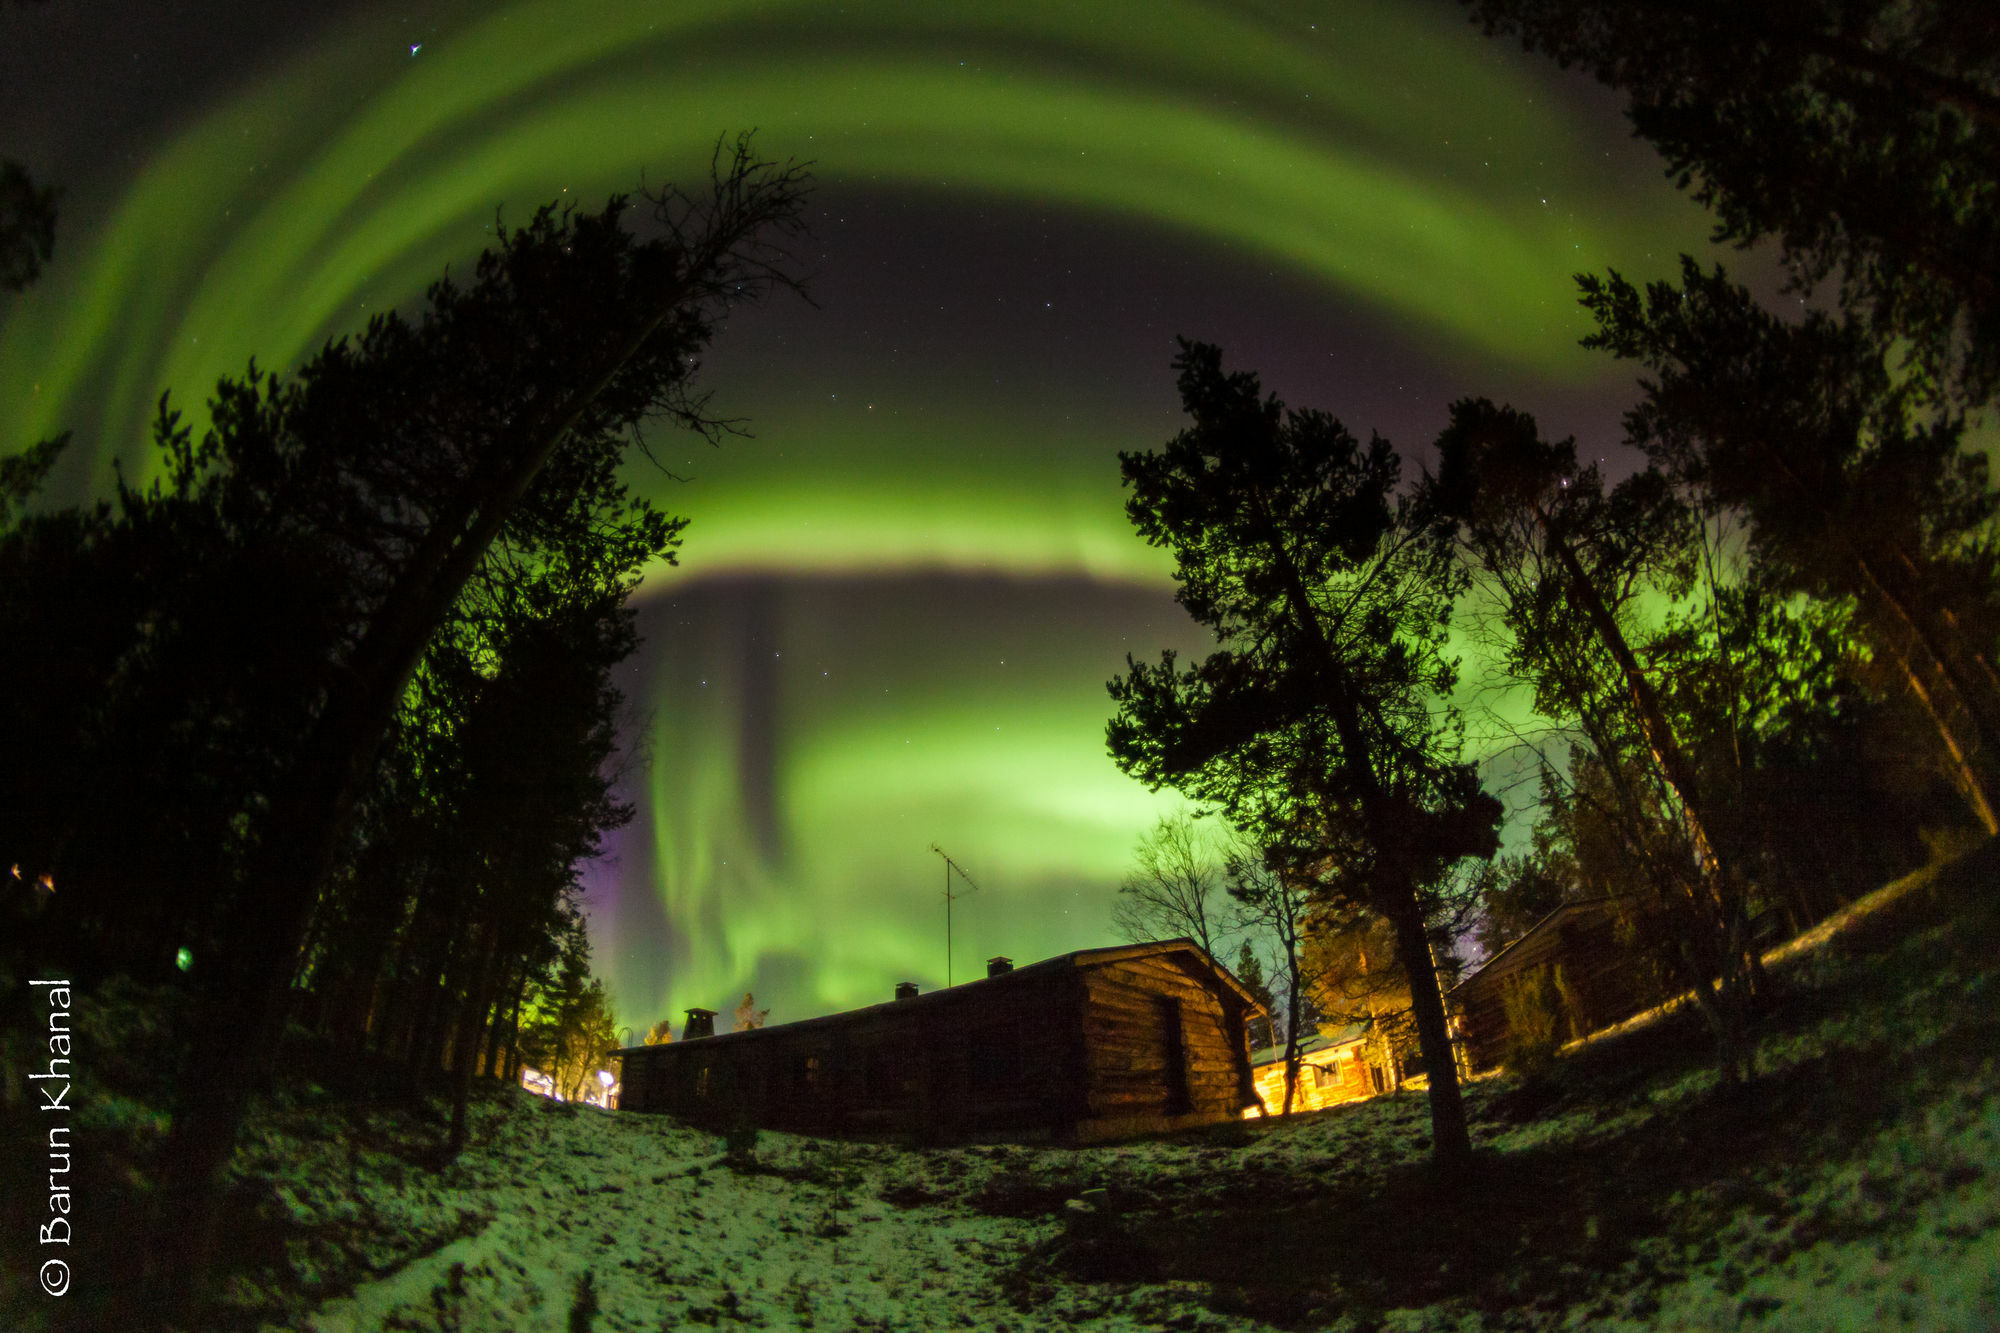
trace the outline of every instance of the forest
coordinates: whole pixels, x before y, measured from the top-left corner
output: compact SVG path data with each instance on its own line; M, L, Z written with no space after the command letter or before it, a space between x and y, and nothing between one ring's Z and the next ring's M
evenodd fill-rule
M1725 270L1683 257L1678 279L1637 286L1614 271L1578 275L1579 298L1596 323L1584 346L1643 367L1642 399L1627 412L1624 457L1585 458L1516 405L1464 398L1419 468L1377 434L1367 444L1326 411L1288 409L1213 347L1184 341L1176 369L1188 427L1161 452L1122 455L1134 527L1174 555L1180 602L1219 644L1201 663L1134 661L1111 685L1110 750L1126 772L1193 797L1230 832L1207 839L1187 821L1162 823L1125 888L1127 932L1255 933L1285 980L1289 1110L1303 1003L1341 964L1320 940L1383 923L1429 1089L1439 1164L1460 1170L1471 1160L1440 986L1462 950L1490 955L1566 901L1619 898L1630 945L1699 1006L1732 1082L1750 1067L1762 950L1940 852L1996 833L1995 499L1988 455L1967 434L1992 408L1995 384L1993 103L1980 85L1916 63L1948 29L1902 31L1905 82L1785 30L1763 34L1756 88L1692 6L1651 6L1585 23L1568 6L1475 5L1480 22L1628 91L1632 123L1715 213L1718 240L1776 247L1801 313L1776 313ZM1503 805L1469 762L1468 724L1531 759L1539 784L1521 849L1498 857ZM1527 728L1479 702L1509 688L1533 695ZM1777 142L1839 167L1814 174L1774 159ZM1460 681L1468 652L1486 663L1482 680ZM1920 140L1940 155L1913 164L1903 146Z
M1120 455L1133 536L1170 556L1178 602L1214 645L1201 659L1134 653L1109 685L1108 755L1125 774L1196 809L1147 835L1117 907L1129 935L1187 934L1275 998L1267 1042L1289 1045L1287 1108L1302 1035L1337 1014L1359 950L1408 1004L1385 1036L1424 1077L1431 1170L1474 1189L1480 1164L1446 999L1456 977L1566 903L1616 897L1628 946L1697 1010L1724 1085L1758 1081L1761 1037L1784 998L1760 959L1888 881L1965 853L2000 831L2000 497L1990 476L2000 337L2000 22L1974 4L1721 6L1706 0L1465 0L1476 25L1607 85L1724 242L1782 276L1779 296L1686 256L1675 278L1636 284L1611 268L1576 276L1591 351L1640 372L1621 447L1601 457L1538 426L1534 404L1462 397L1434 441L1364 439L1328 409L1286 406L1214 344L1183 337L1174 367L1185 427L1157 449ZM410 310L379 315L288 369L251 366L215 386L199 433L166 389L151 433L158 477L75 507L50 506L42 488L74 440L58 435L0 463L0 730L9 1149L33 1126L12 1071L41 1060L39 977L135 999L164 1116L112 1317L198 1321L225 1255L232 1158L255 1111L299 1067L444 1106L431 1164L443 1171L472 1143L482 1088L540 1066L577 1087L616 1041L580 913L581 869L634 814L617 796L628 704L613 678L638 645L630 603L645 568L674 562L686 521L631 493L620 471L671 430L718 440L741 426L711 413L697 371L731 309L803 288L809 168L763 157L749 134L719 142L707 181L539 210ZM31 286L60 239L61 197L11 161L0 169L0 286Z

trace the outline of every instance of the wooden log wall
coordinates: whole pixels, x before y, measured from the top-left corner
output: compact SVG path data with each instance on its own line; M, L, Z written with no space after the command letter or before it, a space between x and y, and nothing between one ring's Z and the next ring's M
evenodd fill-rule
M1247 1100L1250 1075L1244 1039L1244 1001L1185 951L1130 957L1099 965L1045 966L925 997L760 1030L635 1049L622 1055L625 1108L671 1112L720 1130L738 1122L808 1133L884 1133L952 1141L983 1137L1093 1139L1236 1117Z
M1512 1033L1505 1007L1507 993L1535 969L1561 967L1567 1040L1613 1025L1668 998L1673 988L1662 983L1647 959L1621 942L1616 910L1606 903L1580 911L1517 943L1500 963L1474 977L1457 995L1468 1062L1474 1069L1494 1068L1503 1063Z
M1086 1119L1127 1127L1156 1120L1161 1128L1233 1118L1241 1113L1248 1067L1240 1012L1233 1015L1212 981L1206 983L1175 962L1175 955L1163 954L1122 960L1085 969L1082 1024L1086 1057ZM1177 1070L1173 1058L1176 1047L1181 1055Z
M930 1134L952 1138L1007 1132L1058 1134L1072 1114L1076 1035L1074 986L1062 971L1012 985L933 1001L881 1006L775 1028L644 1048L624 1056L625 1108L669 1112L716 1127L736 1116L770 1128L812 1133L871 1132Z
M1293 1110L1316 1110L1374 1096L1377 1090L1368 1065L1362 1057L1361 1042L1339 1048L1314 1051L1304 1057L1293 1103ZM1260 1066L1255 1071L1255 1088L1269 1114L1276 1115L1283 1110L1285 1065L1282 1058L1274 1063Z

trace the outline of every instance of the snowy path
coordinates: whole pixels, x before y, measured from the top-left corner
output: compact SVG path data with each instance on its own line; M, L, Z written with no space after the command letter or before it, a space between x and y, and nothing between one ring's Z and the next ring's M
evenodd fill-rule
M485 1228L319 1309L306 1327L326 1333L399 1328L567 1330L587 1272L600 1330L647 1330L721 1323L776 1328L998 1328L1017 1322L999 1302L998 1273L1051 1227L921 1206L903 1209L856 1191L864 1172L879 1189L888 1149L831 1147L784 1135L764 1135L759 1171L737 1171L717 1162L716 1139L657 1118L554 1109L510 1119L500 1139L474 1148L461 1168L475 1183L453 1191L453 1205L492 1215Z

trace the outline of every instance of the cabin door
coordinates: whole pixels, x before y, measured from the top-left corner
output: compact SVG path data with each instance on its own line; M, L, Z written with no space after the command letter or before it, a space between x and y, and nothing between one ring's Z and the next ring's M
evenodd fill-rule
M1182 1020L1182 1007L1179 998L1161 996L1156 998L1162 1048L1166 1105L1165 1110L1168 1115L1184 1114L1192 1110Z

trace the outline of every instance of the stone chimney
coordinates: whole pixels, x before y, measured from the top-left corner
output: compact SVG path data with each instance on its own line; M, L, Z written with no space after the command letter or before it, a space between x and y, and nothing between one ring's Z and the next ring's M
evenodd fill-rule
M918 984L913 982L898 982L895 988L895 999L900 1001L916 998L919 993Z
M994 977L1013 971L1013 961L1007 956L996 956L988 959L986 965L988 977Z
M717 1011L700 1008L691 1008L686 1011L686 1019L682 1039L686 1040L714 1036L714 1019Z

